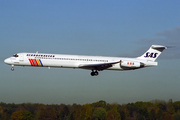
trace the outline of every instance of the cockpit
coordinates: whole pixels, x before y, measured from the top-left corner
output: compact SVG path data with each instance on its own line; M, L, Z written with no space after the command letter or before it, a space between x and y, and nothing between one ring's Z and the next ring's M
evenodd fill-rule
M13 57L20 57L16 54L14 54Z

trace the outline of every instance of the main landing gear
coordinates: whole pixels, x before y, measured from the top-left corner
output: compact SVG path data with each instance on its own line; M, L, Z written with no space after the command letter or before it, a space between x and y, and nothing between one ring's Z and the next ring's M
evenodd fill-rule
M14 70L14 65L10 65L12 66L11 69L13 72Z
M91 75L92 76L97 76L99 74L97 70L94 72L94 70L92 70Z

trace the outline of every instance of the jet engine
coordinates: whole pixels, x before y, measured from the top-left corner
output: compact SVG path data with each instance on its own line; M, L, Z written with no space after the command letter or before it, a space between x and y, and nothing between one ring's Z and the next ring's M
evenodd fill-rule
M131 70L141 68L145 66L145 64L141 62L133 61L122 61L121 59L120 63L120 67L125 70L129 70L133 69Z

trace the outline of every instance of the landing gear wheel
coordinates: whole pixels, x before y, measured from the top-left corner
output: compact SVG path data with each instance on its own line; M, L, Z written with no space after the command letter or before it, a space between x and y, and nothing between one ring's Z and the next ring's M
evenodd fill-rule
M91 74L91 76L97 76L99 74L98 71L94 71L96 72L92 71Z
M14 67L12 67L11 70L14 71Z
M94 73L96 77L98 74L98 72L96 71Z
M94 76L95 75L94 72L91 72L91 76Z

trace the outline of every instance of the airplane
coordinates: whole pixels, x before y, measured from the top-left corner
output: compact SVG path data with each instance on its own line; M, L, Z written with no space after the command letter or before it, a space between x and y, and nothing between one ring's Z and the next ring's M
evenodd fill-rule
M66 68L72 68L76 69L77 68L90 70L93 71L89 74L92 76L96 76L99 74L98 71L109 70L117 70L121 71L126 70L133 70L152 66L156 66L159 64L158 63L154 61L157 59L163 50L168 48L166 46L158 45L152 45L142 56L134 58L116 57L111 57L93 56L73 55L57 54L37 53L39 52L33 53L18 53L13 55L13 56L6 59L4 61L6 64L11 65L11 70L13 71L14 70L14 66L23 66L42 67L46 67L51 68L49 67Z

